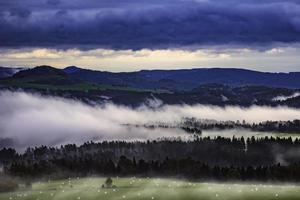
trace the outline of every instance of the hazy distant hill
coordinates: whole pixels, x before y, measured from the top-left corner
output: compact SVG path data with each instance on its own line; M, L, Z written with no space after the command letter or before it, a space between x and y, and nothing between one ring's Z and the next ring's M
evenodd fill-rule
M300 88L300 72L282 73L268 73L241 69L225 68L209 68L211 69L203 68L195 69L173 70L144 70L136 72L128 72L116 73L97 71L82 69L72 66L64 69L64 71L72 77L77 79L100 84L117 85L149 89L153 89L182 90L191 90L201 85L214 83L232 86L256 85L260 85L272 87L296 88Z
M13 76L14 74L20 71L26 69L24 68L14 68L4 67L0 67L0 78L4 78Z

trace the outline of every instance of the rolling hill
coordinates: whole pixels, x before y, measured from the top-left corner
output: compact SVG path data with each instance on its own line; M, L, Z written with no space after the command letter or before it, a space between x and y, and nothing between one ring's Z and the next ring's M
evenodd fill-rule
M173 70L145 70L134 72L124 72L118 73L95 71L87 69L83 69L72 66L64 69L64 70L70 77L86 81L100 84L117 85L148 89L163 89L175 91L191 90L201 85L214 83L227 85L235 87L249 85L259 85L271 87L296 88L300 88L300 72L282 73L270 73L247 70L243 69L226 68L203 68L195 69Z
M261 72L243 69L229 68L203 68L193 69L171 70L144 70L133 72L122 72L116 73L104 71L98 71L71 66L63 69L59 69L48 66L39 66L31 69L22 70L22 68L0 68L0 78L12 77L14 79L34 79L33 82L49 82L52 84L72 84L81 82L100 85L104 85L135 88L145 90L157 90L180 91L187 91L192 90L202 85L211 84L220 84L232 87L249 86L261 86L285 88L300 88L300 72L280 73Z
M88 103L96 103L111 102L118 104L138 106L146 102L152 102L167 104L207 104L223 106L228 105L238 105L242 106L261 105L275 106L282 105L296 107L300 107L299 94L300 90L294 88L300 88L300 73L267 73L238 69L203 69L181 70L169 70L165 71L161 70L131 72L125 73L117 73L97 71L82 69L74 66L63 69L59 69L48 66L38 66L38 67L18 72L10 77L0 79L0 85L2 89L19 89L35 91L45 94L65 97L79 99ZM273 101L278 97L288 97L281 101Z

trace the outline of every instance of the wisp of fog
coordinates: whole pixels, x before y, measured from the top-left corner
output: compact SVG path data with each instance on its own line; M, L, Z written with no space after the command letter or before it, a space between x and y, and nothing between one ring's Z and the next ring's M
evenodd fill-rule
M81 143L92 140L96 141L105 140L142 140L166 137L174 137L187 135L184 131L173 129L157 129L151 130L140 127L124 126L124 124L145 124L153 122L159 122L170 123L179 121L184 117L193 117L201 119L212 119L224 121L229 120L245 120L248 122L257 122L269 120L287 120L300 119L300 110L286 107L263 107L255 106L248 108L243 108L235 106L224 107L197 105L192 106L186 105L165 105L158 108L150 108L144 105L137 108L133 108L111 104L95 106L88 105L75 100L44 96L22 92L1 91L0 94L0 138L9 138L13 139L18 147L23 148L28 146L43 145L49 145L53 146L68 143Z

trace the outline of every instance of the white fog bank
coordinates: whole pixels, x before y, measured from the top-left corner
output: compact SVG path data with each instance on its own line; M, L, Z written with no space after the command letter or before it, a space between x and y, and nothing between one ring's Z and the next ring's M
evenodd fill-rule
M243 108L230 106L224 108L213 106L205 106L201 105L189 106L172 105L164 106L154 110L144 106L135 109L123 106L117 106L112 104L108 104L103 106L90 106L74 100L42 96L21 92L2 91L0 94L0 138L11 138L17 142L20 147L25 147L31 145L57 145L67 143L81 143L90 140L134 140L153 139L161 137L173 137L185 135L184 131L173 129L160 129L150 130L145 128L129 127L123 126L123 124L142 124L154 122L171 122L178 121L183 117L194 117L203 119L228 120L245 120L248 122L257 122L269 120L289 120L300 119L300 109L296 109L284 107L275 107L277 108L255 106L248 108Z

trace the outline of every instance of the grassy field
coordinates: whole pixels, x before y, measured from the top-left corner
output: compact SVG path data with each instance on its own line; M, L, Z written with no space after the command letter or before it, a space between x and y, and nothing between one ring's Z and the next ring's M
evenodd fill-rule
M148 200L163 199L174 200L178 199L187 200L211 200L216 199L227 200L269 200L273 199L290 200L300 200L300 186L289 185L251 184L233 184L199 183L175 180L167 179L158 179L122 178L113 178L113 182L118 188L102 189L101 185L105 182L105 178L76 178L56 181L37 182L33 184L31 189L20 188L18 191L6 193L0 193L0 199L3 200L103 200L107 200L142 199Z

